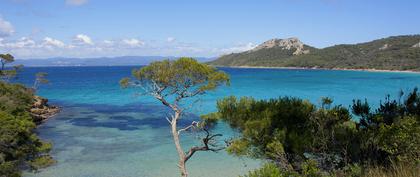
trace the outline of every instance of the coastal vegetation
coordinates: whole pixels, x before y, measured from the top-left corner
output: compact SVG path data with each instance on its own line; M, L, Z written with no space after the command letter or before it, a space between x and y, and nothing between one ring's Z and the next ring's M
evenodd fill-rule
M0 84L0 177L20 177L22 169L36 170L47 166L55 162L48 153L51 149L52 145L50 143L40 140L34 132L37 122L31 111L37 98L34 94L33 89L25 87L24 85L11 83L7 82L15 76L21 67L6 68L5 65L13 62L14 60L13 56L9 54L2 54L0 55L2 66L0 72L1 79Z
M194 121L188 126L181 128L178 127L178 123L189 108L193 107L197 100L193 99L199 96L205 94L209 91L215 90L218 86L229 84L229 76L213 67L198 62L194 59L190 58L180 58L176 60L166 60L154 62L147 66L132 71L132 78L123 78L119 83L125 88L130 87L136 89L142 94L146 94L155 98L172 111L171 115L166 118L170 126L174 142L179 158L178 166L183 177L187 177L188 173L186 167L186 163L197 151L218 151L223 149L223 147L218 147L214 140L222 134L211 134L206 124ZM180 144L180 134L191 129L202 129L206 134L202 139L202 145L191 147L186 153Z
M390 70L409 70L420 71L420 35L406 35L404 36L397 36L380 39L369 42L356 44L344 44L318 49L304 44L295 38L282 40L278 39L268 41L251 50L239 53L235 53L224 55L213 61L208 63L216 66L233 66L237 67L241 66L256 67L291 67L314 68L337 69L367 69Z
M267 160L267 164L261 168L250 172L245 176L250 177L314 176L418 176L420 172L420 94L417 88L406 94L402 93L399 99L393 100L388 96L385 100L381 101L377 109L372 109L367 100L355 100L349 109L341 105L333 105L333 100L323 97L321 105L317 106L305 100L292 97L283 97L266 100L257 100L250 97L237 98L233 96L222 99L217 102L218 111L207 115L227 123L233 128L241 132L241 136L232 140L227 150L230 154Z

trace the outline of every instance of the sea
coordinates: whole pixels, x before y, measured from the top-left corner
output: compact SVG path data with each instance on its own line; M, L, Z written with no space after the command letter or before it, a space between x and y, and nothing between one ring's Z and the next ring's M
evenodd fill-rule
M50 104L60 106L62 110L59 114L51 118L36 129L36 133L44 140L53 143L52 156L58 162L54 165L36 172L25 171L23 177L165 177L180 176L177 165L178 157L171 136L168 122L165 118L170 112L161 103L146 95L139 94L139 89L123 89L118 85L121 78L130 76L132 70L142 66L97 66L95 67L26 67L18 76L16 81L32 87L36 72L47 72L50 83L40 86L36 94L48 98ZM284 69L218 68L231 76L230 86L223 86L198 98L194 105L188 108L189 112L182 119L179 126L185 126L198 119L200 115L216 111L216 101L230 95L239 97L246 96L258 99L266 99L290 96L308 100L319 106L322 97L329 97L334 100L333 104L349 107L354 99L367 99L375 108L388 94L392 98L398 98L400 91L407 92L420 85L420 73L349 71L324 70ZM197 152L187 163L187 168L191 177L233 177L245 174L250 170L257 168L265 162L260 159L253 159L229 155L224 150L217 152ZM240 136L239 132L220 122L213 128L211 132L223 134L219 142ZM182 133L182 144L185 150L192 146L200 144L201 133L196 131Z

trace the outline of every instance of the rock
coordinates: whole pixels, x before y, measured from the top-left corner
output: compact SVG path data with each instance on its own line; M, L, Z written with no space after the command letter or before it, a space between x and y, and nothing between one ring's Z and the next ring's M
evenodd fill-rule
M34 102L31 109L30 110L31 115L34 120L35 123L38 124L42 123L42 122L58 113L60 110L60 108L56 106L52 106L48 105L48 99L43 98L39 96L34 96Z
M267 49L277 47L279 47L284 50L289 50L296 49L293 53L293 55L298 55L305 54L309 53L309 50L305 50L304 48L304 44L297 38L289 38L285 39L272 39L265 42L261 44L254 48L255 49L250 50L251 52L256 51L263 49Z
M418 43L413 45L412 47L415 48L420 48L420 42Z
M37 108L44 108L42 107L47 106L48 99L43 98L39 96L34 96L34 99L35 101L32 107Z
M388 44L384 44L383 46L378 49L381 50L385 50L389 48L391 46Z

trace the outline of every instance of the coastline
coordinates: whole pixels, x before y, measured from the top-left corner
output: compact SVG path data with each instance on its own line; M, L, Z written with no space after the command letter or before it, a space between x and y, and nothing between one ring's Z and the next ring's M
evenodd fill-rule
M46 121L50 118L53 117L60 112L61 108L57 106L51 105L48 104L48 99L35 95L33 99L34 99L34 102L30 110L29 109L30 114L32 117L35 124L39 125Z
M259 66L225 66L213 65L216 67L232 68L259 69L281 69L300 70L323 70L342 71L356 71L375 72L380 72L399 73L405 73L420 74L420 71L408 70L394 70L374 69L362 69L342 68L330 68L310 67L279 67Z

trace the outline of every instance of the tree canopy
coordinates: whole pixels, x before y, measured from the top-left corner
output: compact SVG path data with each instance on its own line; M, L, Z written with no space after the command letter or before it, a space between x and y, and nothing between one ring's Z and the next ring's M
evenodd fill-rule
M13 56L10 54L0 54L0 60L1 64L0 73L0 80L4 82L6 82L10 80L11 78L15 77L17 73L23 66L24 65L18 65L14 66L11 68L6 68L6 65L11 63L15 61Z
M34 132L36 126L35 121L32 116L30 110L34 102L34 91L20 84L8 83L9 79L15 76L17 72L22 66L17 66L9 69L4 66L13 62L14 60L13 56L9 54L0 54L1 64L2 64L0 72L0 176L15 177L21 176L21 169L28 169L35 170L49 165L55 162L49 155L48 153L51 149L51 144L40 140ZM45 74L37 75L37 78L38 82L43 82L43 80L38 80L39 76L44 80Z
M182 57L176 60L166 60L153 62L147 66L132 71L132 78L123 78L119 83L125 88L129 87L140 88L141 93L150 95L172 110L172 115L166 118L171 126L171 132L173 136L174 142L179 158L178 166L181 172L181 176L185 177L188 176L186 168L186 163L197 151L218 151L223 148L218 147L214 139L222 135L220 134L211 134L209 130L202 124L194 121L188 127L178 128L178 121L189 107L181 102L185 99L190 99L215 89L219 86L229 84L229 76L223 72L211 66L197 62L195 59ZM191 147L186 151L181 147L179 135L183 132L193 128L202 128L206 135L201 139L202 145ZM194 101L192 102L191 106L194 106Z
M132 71L132 75L136 79L134 82L130 82L130 78L125 78L120 81L121 85L125 87L130 86L138 86L142 88L145 93L162 94L162 96L176 96L178 100L184 98L192 97L196 95L204 94L208 91L216 89L218 86L229 83L229 76L223 72L219 71L215 68L205 64L202 64L191 58L180 58L174 61L168 60L154 62L147 66Z
M0 176L15 177L20 176L20 172L23 166L35 170L44 167L55 162L48 154L51 148L51 144L40 140L33 131L36 127L35 123L30 115L29 110L33 103L33 94L32 90L25 87L23 85L6 83L0 81Z
M217 101L218 112L210 114L226 122L232 127L242 132L241 136L233 140L228 148L228 152L235 155L266 159L275 164L265 166L259 170L250 172L249 176L266 176L267 171L280 174L275 176L310 176L335 175L342 174L359 176L362 171L372 165L388 168L395 164L402 164L407 167L416 166L420 161L420 96L417 89L403 95L400 99L392 100L389 96L381 103L377 109L372 109L367 101L355 100L350 110L340 105L333 106L330 98L323 98L320 108L305 100L291 97L281 97L276 99L258 100L248 97L237 98L232 96Z

